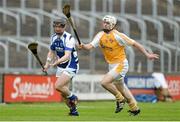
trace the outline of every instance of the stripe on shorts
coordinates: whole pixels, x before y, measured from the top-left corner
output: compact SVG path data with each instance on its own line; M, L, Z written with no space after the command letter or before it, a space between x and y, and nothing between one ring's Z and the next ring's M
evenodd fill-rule
M122 71L124 67L124 64L122 63L118 64L118 65L115 70L117 73L123 72Z

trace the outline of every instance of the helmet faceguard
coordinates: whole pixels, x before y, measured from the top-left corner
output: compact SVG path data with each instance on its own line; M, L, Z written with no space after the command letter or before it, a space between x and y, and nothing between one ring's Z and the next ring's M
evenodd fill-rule
M60 25L66 25L67 22L65 18L59 18L61 19L57 19L53 21L53 27Z
M115 26L117 22L117 19L113 16L109 15L105 15L107 16L104 16L102 20L103 22L107 22L109 24L106 29L103 30L110 31L115 27Z
M55 27L65 28L65 27L67 23L66 19L64 18L59 18L61 19L57 19L53 21L53 26L56 34L60 35L64 32L60 32L55 29Z

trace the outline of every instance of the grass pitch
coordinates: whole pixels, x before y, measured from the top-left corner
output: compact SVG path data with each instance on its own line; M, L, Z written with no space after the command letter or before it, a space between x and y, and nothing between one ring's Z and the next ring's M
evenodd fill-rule
M66 107L64 103L29 103L7 104L0 104L0 121L32 121L180 121L180 102L168 103L161 103L163 102L155 103L139 103L139 105L141 109L141 114L137 116L131 116L127 113L128 109L128 106L126 105L122 112L118 113L114 113L115 106L115 102L111 101L98 101L96 102L93 101L89 102L80 102L78 106L78 110L80 114L80 116L76 117L68 116L68 112L69 112L68 108Z

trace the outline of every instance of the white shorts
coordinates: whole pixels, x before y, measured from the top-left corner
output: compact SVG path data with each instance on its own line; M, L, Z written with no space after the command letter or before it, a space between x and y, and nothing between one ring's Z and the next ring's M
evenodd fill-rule
M113 77L115 80L119 80L125 77L125 76L128 71L129 65L128 66L128 61L126 58L123 62L115 64L109 64L109 70L108 75L109 73L112 77L113 75Z
M58 67L57 66L56 77L61 77L59 76L63 73L67 75L71 78L73 78L77 73L79 69L65 68L66 69Z

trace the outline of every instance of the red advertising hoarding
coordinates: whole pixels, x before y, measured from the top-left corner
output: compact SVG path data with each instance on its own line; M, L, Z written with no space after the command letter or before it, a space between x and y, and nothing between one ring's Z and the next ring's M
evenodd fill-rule
M21 75L5 74L4 77L4 102L58 102L62 100L61 96L60 95L55 89L55 84L56 78L54 75L52 76L31 75Z
M171 75L167 75L166 78L166 79L168 82L168 87L169 91L172 96L174 100L180 100L180 76Z

